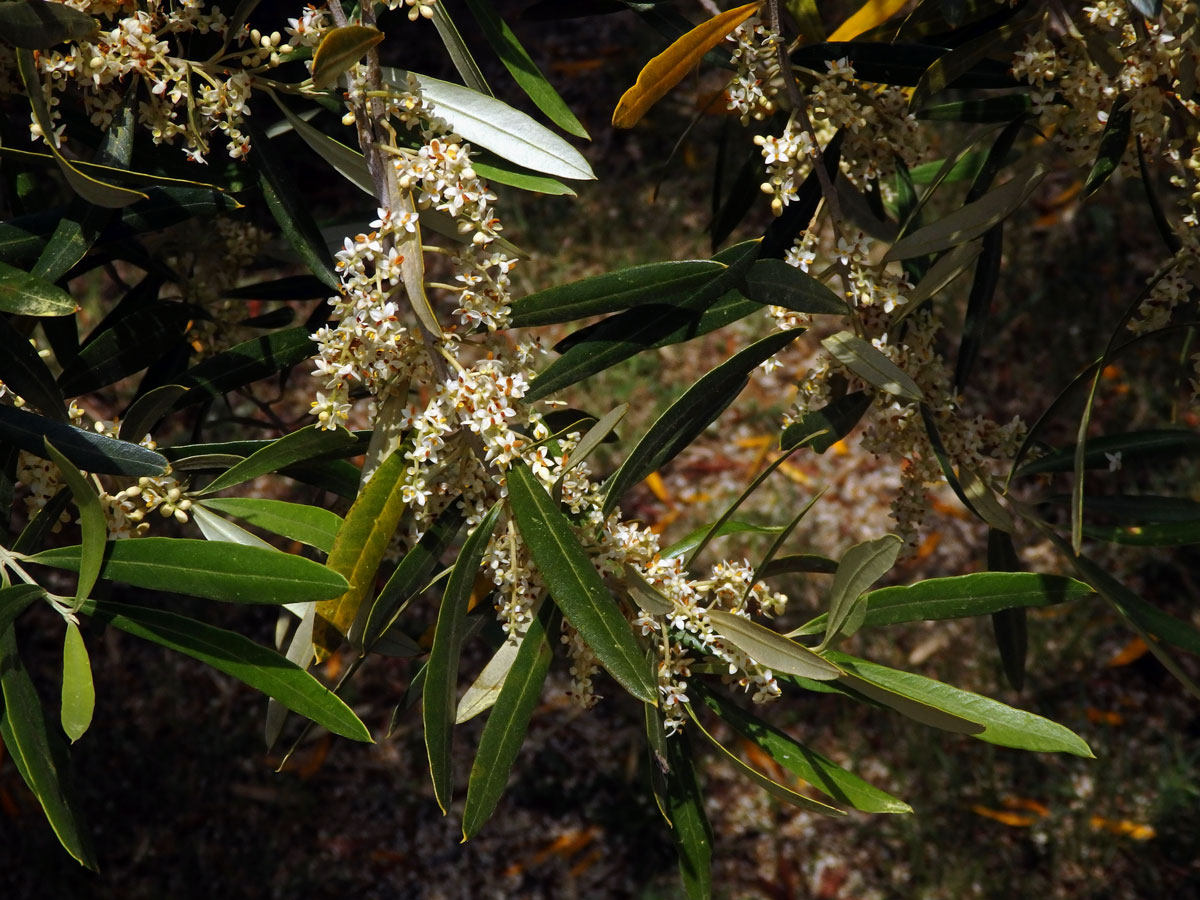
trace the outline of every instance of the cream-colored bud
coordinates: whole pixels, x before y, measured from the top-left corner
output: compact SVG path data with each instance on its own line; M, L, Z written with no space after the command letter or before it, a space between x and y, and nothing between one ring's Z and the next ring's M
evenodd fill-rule
M186 524L188 520L188 516L183 510L177 509L173 513L175 520L181 524Z
M273 31L270 36L272 45L281 45L282 37L279 31Z
M177 508L185 511L190 510L193 505L193 501L189 498L184 498L177 504Z
M159 514L164 518L170 518L174 513L175 509L172 504L165 502L158 507Z
M177 487L170 488L166 495L168 501L174 503L178 501L182 495L181 489Z
M250 33L250 42L254 45L261 45L262 35L259 29L253 29Z

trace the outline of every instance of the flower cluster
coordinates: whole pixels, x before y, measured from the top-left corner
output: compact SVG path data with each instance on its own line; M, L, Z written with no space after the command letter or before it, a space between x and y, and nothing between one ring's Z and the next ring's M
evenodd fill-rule
M751 17L734 31L728 38L737 45L730 56L737 72L726 89L727 108L738 113L743 124L747 124L751 119L762 120L776 111L775 97L780 90L778 48L782 39L778 33L770 30L756 17Z

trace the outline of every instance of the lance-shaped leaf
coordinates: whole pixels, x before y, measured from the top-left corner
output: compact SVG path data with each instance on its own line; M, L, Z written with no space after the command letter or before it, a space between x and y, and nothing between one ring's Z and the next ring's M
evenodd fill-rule
M1021 92L983 98L950 102L922 108L916 111L916 118L926 121L942 121L984 123L1010 122L1032 110L1032 102L1028 93Z
M88 600L80 611L115 628L189 656L231 676L275 699L290 709L335 733L358 741L371 742L370 731L343 701L306 671L277 652L257 644L241 635L169 612L104 601Z
M214 493L255 478L261 475L277 471L295 463L336 453L343 448L357 446L358 440L354 434L343 429L324 430L313 424L276 440L229 469L204 488L204 493Z
M503 509L503 503L497 502L488 512L464 544L446 586L437 617L422 696L425 741L435 797L444 814L448 810L453 794L453 771L452 748L456 687L461 649L467 635L467 612L472 589L492 533Z
M40 699L18 653L13 628L0 630L0 686L3 696L3 707L0 711L0 735L22 778L39 801L48 821L63 847L82 865L95 870L97 865L90 838L70 781L68 756L59 734L50 731Z
M842 633L851 634L847 624L862 594L877 580L893 567L903 542L897 535L887 535L878 539L861 543L849 549L839 562L830 591L830 609L824 638L819 649L824 649Z
M477 92L490 96L494 95L443 3L433 4L432 20L458 74L466 85Z
M137 441L150 434L158 423L174 406L176 402L187 390L182 386L174 384L162 385L139 396L128 408L120 419L118 433L123 439Z
M1087 439L1082 463L1084 468L1109 468L1115 456L1119 455L1123 466L1128 466L1133 461L1154 460L1157 464L1176 457L1195 457L1200 454L1200 433L1185 429L1152 429L1131 431L1122 434L1101 436ZM1072 445L1048 454L1021 467L1017 474L1023 476L1043 473L1072 471L1077 447Z
M662 616L670 614L674 608L674 604L646 579L638 569L630 563L626 563L623 568L624 572L624 584L630 598L644 611L653 615Z
M422 96L433 106L435 114L446 121L457 134L473 145L479 145L501 157L524 168L562 178L590 180L596 178L586 159L566 141L525 114L492 97L488 97L462 86L411 73L419 84ZM400 90L408 90L407 73L400 70L384 68L384 79Z
M760 574L761 578L768 578L783 574L802 573L832 574L836 572L837 561L815 554L794 554L773 559L763 568Z
M311 560L279 551L199 539L148 537L136 540L116 541L108 544L100 577L146 589L166 591L234 603L281 604L335 597L346 590L346 580L339 574ZM67 546L44 551L29 558L30 562L78 572L80 562L80 546Z
M63 729L73 743L81 738L91 724L95 703L95 693L89 656L81 634L75 622L68 620L64 641L60 716Z
M459 725L485 712L494 705L516 660L525 636L523 632L516 635L516 639L508 639L503 642L476 678L463 694L456 707L455 724Z
M29 339L14 328L7 317L0 317L0 379L9 390L46 415L65 422L67 418L65 399L47 365L30 343Z
M397 450L385 460L362 490L348 512L335 540L327 561L328 568L345 576L349 586L342 595L319 604L317 608L318 620L314 638L320 656L330 653L348 632L369 590L373 587L377 570L406 505L402 499L406 461L403 452Z
M797 267L778 259L761 259L756 261L747 274L743 291L747 298L766 305L779 306L799 313L814 314L846 315L847 307L832 290Z
M829 37L828 41L849 41L887 21L906 5L906 0L867 0L864 4L838 27Z
M480 151L478 160L473 154L472 167L481 178L490 183L516 187L522 190L554 196L577 196L575 191L555 178L530 172L498 160L490 155Z
M844 811L818 800L807 797L767 777L744 762L715 739L700 722L689 704L686 708L695 725L721 753L723 759L729 763L737 771L778 799L804 810L832 817L845 815Z
M156 302L128 313L89 341L59 377L59 385L68 396L77 396L94 391L140 371L163 356L186 331L196 309L178 303Z
M590 138L586 130L538 68L507 24L497 13L493 5L485 0L467 0L467 4L484 35L518 85L547 117L565 131L585 139Z
M360 615L352 626L349 636L352 643L366 650L372 649L383 636L392 630L397 618L409 601L426 589L443 556L458 534L465 520L463 512L456 503L451 503L437 518L412 549L408 551L379 593L366 616Z
M213 498L203 501L202 505L217 511L234 516L254 526L308 545L327 553L331 550L337 533L343 522L342 518L330 510L305 504L262 498L232 498Z
M724 611L710 609L706 613L714 629L726 639L761 665L777 672L795 675L819 681L837 679L845 674L839 667L805 647L745 617Z
M385 35L376 28L360 25L347 25L329 30L322 38L314 53L312 69L313 86L320 91L332 86L340 76L358 62L367 51L381 42Z
M713 837L695 767L695 758L686 729L665 740L666 756L665 791L664 805L679 859L680 876L689 900L712 900L711 860ZM655 710L647 710L647 715L656 715Z
M920 308L923 303L946 287L961 275L981 253L982 247L978 241L962 244L945 253L941 254L920 280L912 292L908 295L907 302L900 314L901 319Z
M1082 599L1094 594L1092 588L1085 583L1063 576L1021 572L990 571L966 575L929 579L912 585L883 588L866 594L866 613L862 627L875 627L907 622L971 617L991 614L1001 610L1020 608L1039 608ZM821 633L828 618L823 614L798 628L793 634L804 635Z
M649 109L694 68L708 52L723 42L725 37L757 12L761 5L760 0L751 3L721 13L695 27L676 40L664 51L649 61L639 74L634 85L626 91L619 101L613 115L612 123L615 128L632 128Z
M370 196L375 198L375 186L363 154L344 144L309 124L290 110L277 96L273 98L291 126L307 145L352 184Z
M918 401L923 397L919 386L909 375L870 343L848 331L842 331L822 340L822 346L840 363L869 384L878 389L902 398Z
M712 531L710 539L732 534L745 533L778 534L784 526L758 524L734 519L727 519L714 531L709 524L699 526L683 538L663 550L662 555L665 559L690 553L696 549Z
M49 137L48 146L65 179L76 194L93 204L107 208L119 208L147 199L147 194L98 180L86 174L72 164L60 151L38 71L33 52L27 49L18 49L16 53L18 68L32 111L33 119L43 134Z
M802 744L757 716L743 709L699 681L689 682L689 691L694 691L703 702L737 732L760 747L777 763L839 802L869 813L912 813L912 808L908 804L888 793L877 788L820 754Z
M831 650L828 657L857 678L846 682L855 689L866 693L859 682L867 682L969 723L977 723L971 736L997 745L1039 752L1065 752L1089 758L1094 757L1085 741L1066 727L1037 715L1011 707L997 701L918 675L892 669ZM871 698L882 701L877 695Z
M508 485L513 516L556 605L589 646L599 662L630 694L648 703L657 704L657 687L629 624L575 535L571 523L524 464L516 464L508 472Z
M1027 612L1024 607L994 610L991 615L994 637L1006 677L1015 690L1023 690L1028 644ZM1021 564L1010 534L999 529L988 528L987 563L990 572L1021 573Z
M11 0L0 4L0 37L15 47L33 50L47 49L61 43L78 40L95 34L99 27L97 20L86 13L62 3L45 0Z
M740 351L731 358L704 375L664 412L654 423L610 480L606 488L604 512L611 511L627 490L667 463L704 431L737 396L747 384L753 370L791 343L805 329L797 328L771 335Z
M99 575L108 535L107 520L95 489L81 472L46 439L45 448L49 457L57 466L64 481L70 489L80 514L81 546L81 559L75 599L76 608L90 593Z
M45 589L39 585L33 584L15 584L8 587L0 588L0 633L4 632L32 603L46 594Z
M76 303L67 292L46 280L0 261L0 311L20 315L43 316L62 316L74 314Z
M571 321L648 304L659 304L689 296L722 273L727 267L713 260L689 260L645 264L623 269L540 291L517 300L512 305L512 327L528 327Z
M470 775L467 795L462 817L463 840L470 840L492 815L507 784L511 770L525 737L532 714L537 704L553 656L549 636L553 632L553 606L545 604L539 614L531 621L483 730Z
M822 454L850 433L870 407L873 399L870 393L865 391L855 391L831 401L823 408L808 412L798 421L786 427L780 437L780 450L787 451L797 447L807 439L815 452Z
M628 403L622 403L597 420L582 437L571 453L563 466L560 474L553 487L552 494L556 500L560 499L563 482L568 473L587 458L601 444L617 438L612 432L628 410Z
M121 441L62 422L55 421L0 404L0 435L5 441L41 458L48 458L44 443L47 438L69 460L79 468L92 473L137 476L161 475L165 470L167 461L161 454L127 441Z
M1083 196L1088 197L1101 187L1116 170L1125 154L1128 147L1132 124L1132 108L1128 98L1121 94L1114 101L1100 139L1097 157L1084 183Z
M1036 165L1026 177L1018 176L974 201L940 218L931 224L901 238L888 252L883 261L902 260L938 252L976 239L1004 220L1020 207L1046 175L1046 170Z
M316 346L305 327L300 326L266 335L244 342L207 359L190 369L177 380L189 389L176 405L181 406L202 401L236 389L296 365L310 358L316 351Z
M980 253L964 319L963 328L955 368L954 383L956 393L961 391L986 338L992 301L999 281L1000 268L1003 251L1003 224L999 224L985 234L980 245ZM948 257L962 248L955 248Z

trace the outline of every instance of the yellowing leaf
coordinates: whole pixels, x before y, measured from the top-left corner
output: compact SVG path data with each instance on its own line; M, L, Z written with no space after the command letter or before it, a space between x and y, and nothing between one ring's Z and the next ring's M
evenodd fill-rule
M385 34L374 28L360 25L349 25L331 30L321 41L314 55L312 74L314 87L324 89L334 84L338 77L356 63L369 49L382 41Z
M829 42L840 42L849 41L885 22L905 6L908 0L868 0L829 37Z
M723 41L727 35L757 12L761 2L757 1L752 3L724 12L690 30L657 56L650 60L640 73L634 85L621 97L613 116L613 127L630 128L636 124L647 111L673 87L711 50Z

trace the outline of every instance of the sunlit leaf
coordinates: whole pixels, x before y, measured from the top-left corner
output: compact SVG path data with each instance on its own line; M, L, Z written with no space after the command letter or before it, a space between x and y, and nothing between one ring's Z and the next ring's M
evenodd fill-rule
M802 744L755 715L739 707L701 682L689 683L689 691L695 691L703 702L736 731L759 746L776 762L835 800L865 812L878 813L912 813L912 808L908 804L868 783L825 757Z
M587 643L602 666L630 693L647 703L657 704L657 687L639 648L629 624L575 535L569 521L524 464L516 464L508 471L508 486L513 516L555 603Z
M278 439L231 468L204 488L204 493L215 493L230 487L299 462L330 454L336 454L341 448L358 445L357 438L350 432L343 429L325 430L313 424Z
M20 315L43 316L62 316L74 314L77 304L67 292L48 281L0 261L0 311Z
M483 518L464 544L445 588L436 622L422 697L422 713L427 753L435 797L444 814L448 810L452 797L453 771L452 748L456 686L462 645L466 638L468 603L477 574L489 541L503 510L503 505L497 502Z
M902 369L870 343L848 331L841 331L821 341L822 346L841 364L875 388L906 399L918 401L922 399L923 394L918 384Z
M744 617L720 610L709 609L706 613L716 631L761 665L777 672L795 675L820 681L836 679L844 674L838 666L819 656L810 649Z
M336 513L322 507L264 498L210 498L202 502L203 506L237 517L252 525L303 543L328 553L331 549L343 520Z
M436 3L431 6L433 11L432 20L457 72L467 86L484 95L495 96L461 36L444 3Z
M64 640L61 703L61 723L64 731L72 743L80 739L91 724L95 703L95 693L89 656L78 627L74 622L68 621Z
M189 391L177 402L179 406L202 401L236 389L296 365L310 358L316 351L316 344L312 341L307 328L301 326L258 337L237 345L208 358L190 369L177 379Z
M331 29L324 34L314 53L312 67L313 86L320 91L331 87L341 75L357 63L368 50L377 45L384 39L384 34L376 28L352 24Z
M550 635L558 632L553 627L553 607L547 603L538 615L532 619L482 732L471 772L462 819L463 840L468 840L478 832L493 813L508 782L510 772L524 741L528 726L542 690L552 657Z
M313 561L279 551L197 539L147 537L134 540L113 541L109 544L100 577L151 590L158 590L235 603L280 604L335 597L346 590L346 581L341 575ZM81 550L77 545L50 549L30 557L30 562L78 572Z
M828 38L829 42L849 41L890 19L907 4L907 0L867 0L864 4L838 27Z
M76 607L89 595L99 575L108 535L107 519L96 491L86 478L49 440L45 438L45 448L48 456L58 468L63 480L70 489L80 514L81 558L75 600Z
M709 51L721 44L728 35L758 11L761 5L760 0L721 13L690 30L657 56L650 60L639 74L635 84L623 94L613 114L612 125L619 128L632 128L649 109L693 69Z
M830 591L830 609L824 638L821 645L822 649L827 646L844 631L852 611L863 593L876 581L890 570L895 563L903 542L897 535L887 535L878 539L857 544L845 553L839 563Z
M711 536L714 538L730 534L744 533L777 534L782 530L782 526L772 525L762 525L728 518ZM698 527L677 542L664 549L661 554L665 559L690 553L698 546L712 528L707 524Z
M435 114L446 121L454 131L471 144L484 147L506 160L528 169L567 179L591 179L595 177L586 159L566 141L528 116L494 98L483 95L459 85L412 73L419 83L422 95L432 106ZM384 68L384 78L399 90L407 90L407 73L400 70Z
M105 624L199 660L274 698L290 709L335 733L358 741L371 742L370 731L343 701L306 671L275 651L262 646L238 634L169 612L104 601L88 600L80 611ZM122 543L141 543L152 539Z

